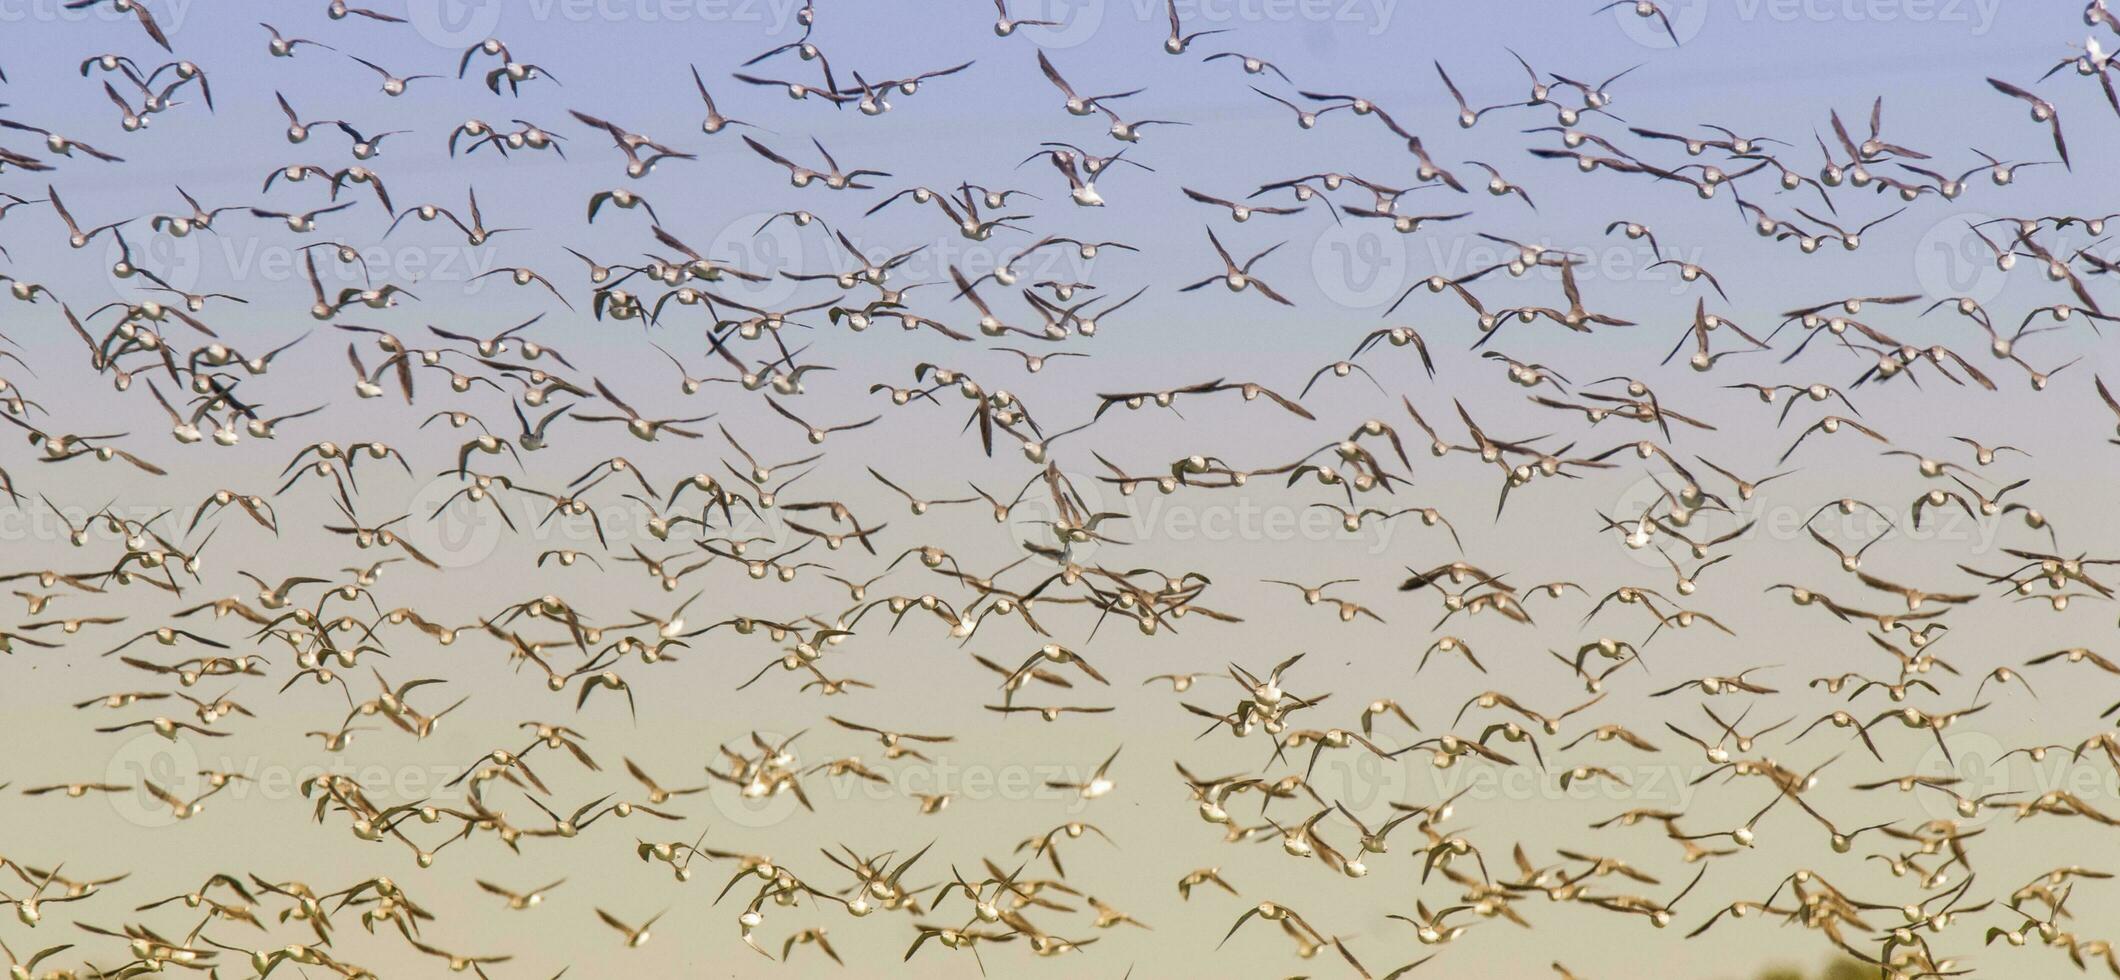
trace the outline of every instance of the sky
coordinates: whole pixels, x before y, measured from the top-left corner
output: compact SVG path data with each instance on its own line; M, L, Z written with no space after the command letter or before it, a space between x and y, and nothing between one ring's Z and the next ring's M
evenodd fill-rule
M1994 0L1747 0L1664 4L1681 45L1634 15L1589 3L1227 0L1178 5L1190 30L1225 30L1164 55L1165 8L1148 0L1009 5L1009 16L1057 22L996 37L989 4L820 4L809 37L840 77L882 78L971 64L895 96L880 118L736 81L732 72L809 81L818 70L790 53L739 67L805 36L788 0L374 0L407 25L326 17L325 5L149 1L178 55L210 79L212 110L195 86L140 133L125 133L86 57L121 52L148 67L167 61L124 14L0 0L0 113L125 156L123 164L74 157L50 174L0 171L0 193L45 197L47 180L84 226L206 205L305 210L330 204L319 180L259 188L290 164L352 163L332 129L291 145L275 100L385 139L373 161L399 210L430 202L461 214L474 188L487 226L521 228L468 246L445 222L395 227L368 187L339 198L359 202L310 235L237 209L209 234L121 230L136 259L182 289L234 293L205 317L248 354L306 337L249 390L268 415L331 405L276 439L224 449L161 442L163 412L137 388L120 394L87 365L55 304L0 301L0 330L23 358L0 371L67 429L132 433L125 443L171 475L145 480L120 464L45 465L14 438L0 466L78 520L107 500L127 515L191 511L216 488L276 488L292 453L313 440L386 440L413 460L357 467L363 523L434 513L461 484L451 471L463 434L429 414L456 404L514 428L501 393L450 395L430 370L417 403L355 399L335 327L368 325L431 345L427 327L484 335L544 314L533 334L652 416L718 414L702 440L650 445L574 426L523 482L545 490L626 453L666 485L736 459L715 424L766 464L812 453L795 427L730 385L680 391L681 373L650 344L680 355L688 373L722 372L702 355L708 320L695 308L647 325L588 316L582 265L665 253L642 211L584 212L583 201L626 186L646 199L655 222L705 255L758 270L845 271L846 251L818 226L800 228L775 212L801 207L873 257L916 248L893 281L938 283L912 295L968 327L977 314L950 298L947 269L990 270L1035 234L1013 228L981 243L903 199L865 215L886 191L963 182L1030 192L1005 209L1036 233L1124 243L1091 259L1055 250L1027 278L1090 282L1111 299L1141 295L1035 376L1013 355L883 327L855 333L812 314L790 343L833 369L809 375L801 417L817 423L886 420L830 439L788 498L844 499L902 548L935 543L983 575L1023 554L1039 494L1008 524L975 507L911 515L863 467L933 498L966 495L968 483L1006 499L1036 473L1004 439L990 459L962 427L970 401L892 408L870 386L909 386L924 361L967 371L1035 406L1049 432L1087 420L1095 396L1224 377L1294 394L1374 329L1417 328L1435 351L1431 380L1409 350L1381 347L1357 359L1370 375L1325 376L1302 401L1319 422L1256 402L1151 407L1051 441L1053 455L1125 542L1082 553L1113 566L1201 570L1216 581L1203 605L1245 617L1240 627L1184 619L1173 636L1110 622L1083 641L1093 617L1063 610L1067 639L1112 678L1115 712L1047 725L984 711L995 679L969 659L1019 663L1040 641L1012 622L956 641L877 611L848 644L844 670L879 689L825 702L769 668L781 649L716 631L671 664L630 667L638 720L603 698L578 712L484 645L395 643L346 677L367 698L371 668L470 699L429 739L378 730L333 753L302 733L338 727L340 695L245 680L259 714L235 738L168 741L89 728L134 717L67 705L142 682L99 654L130 635L130 623L1 660L0 703L20 750L0 773L18 786L206 768L257 774L181 823L132 800L0 799L4 851L172 886L127 883L82 919L102 924L223 869L341 886L371 874L392 875L442 913L432 940L462 950L505 948L516 956L494 976L823 974L822 958L781 967L735 943L742 884L713 902L735 867L726 861L672 882L667 868L634 860L633 840L691 839L828 876L820 847L904 855L937 841L911 879L944 879L953 864L968 876L1028 835L1071 818L1095 821L1116 842L1073 840L1068 882L1154 926L1104 932L1080 956L1038 959L1006 946L987 948L986 971L997 976L1202 976L1333 972L1256 926L1214 946L1249 902L1271 898L1361 949L1376 971L1418 951L1392 914L1447 891L1419 885L1418 855L1379 857L1369 878L1342 881L1270 842L1227 845L1191 816L1171 763L1215 774L1259 768L1268 744L1200 733L1161 672L1259 670L1299 652L1301 690L1333 691L1333 719L1348 725L1357 704L1407 702L1423 731L1379 734L1390 748L1440 731L1468 698L1490 687L1543 707L1591 697L1545 652L1647 631L1638 612L1556 603L1534 628L1490 616L1433 624L1436 606L1392 589L1405 570L1461 555L1444 530L1405 519L1347 534L1320 517L1318 490L1261 477L1239 492L1119 495L1090 451L1152 475L1189 453L1263 470L1337 440L1375 416L1413 435L1401 394L1431 421L1453 420L1458 402L1490 432L1573 441L1578 455L1625 445L1645 429L1587 426L1524 400L1477 340L1465 308L1415 287L1507 260L1513 248L1481 234L1572 251L1587 304L1637 322L1568 336L1549 323L1505 326L1485 348L1565 372L1571 389L1610 375L1645 376L1662 399L1719 426L1674 444L1732 468L1796 470L1761 494L1739 558L1703 574L1698 607L1736 635L1694 629L1648 646L1642 677L1603 707L1666 742L1709 723L1689 699L1645 700L1644 693L1715 671L1768 665L1771 697L1740 728L1794 719L1783 739L1840 700L1802 682L1847 670L1883 672L1874 648L1822 613L1764 590L1783 581L1849 591L1800 528L1820 505L1859 494L1901 508L1933 484L1847 435L1806 442L1785 468L1773 465L1816 408L1787 422L1725 384L1761 379L1846 386L1862 368L1822 341L1789 365L1737 355L1707 374L1658 365L1701 303L1763 337L1783 310L1860 295L1967 295L2012 326L2025 310L2068 298L2032 264L2002 273L1965 227L1988 217L2074 214L2103 186L2120 129L2084 80L2065 73L2039 89L2061 107L2074 171L2032 165L2007 189L1976 181L1963 200L1925 196L1862 237L1811 255L1754 234L1730 197L1532 158L1526 146L1555 146L1551 108L1503 108L1460 130L1437 62L1476 106L1521 101L1538 74L1613 79L1610 116L1581 127L1620 140L1628 126L1775 137L1793 167L1814 172L1829 109L1853 130L1882 95L1884 135L1965 170L1975 151L2048 162L2054 149L2021 103L1995 94L1987 75L2029 86L2085 31L2079 10ZM434 868L318 824L295 784L325 764L385 787L387 798L429 799L525 718L587 730L605 772L560 799L626 791L619 756L697 783L716 746L799 735L805 762L875 745L832 728L826 714L960 736L930 766L897 765L891 790L809 780L814 813L786 798L692 797L682 824L640 818L512 855L488 837L446 848ZM1667 897L1693 876L1650 828L1580 829L1633 805L1682 809L1701 831L1739 825L1769 793L1729 783L1683 746L1631 758L1631 787L1562 790L1531 772L1326 754L1311 781L1369 821L1465 790L1459 830L1508 865L1508 844L1624 854L1654 868ZM510 501L517 534L473 507L404 531L444 567L390 567L378 596L454 622L547 593L623 622L629 610L661 615L703 590L691 622L854 607L842 585L749 581L722 564L665 593L632 566L537 563L551 549L589 549L595 532ZM1953 387L1930 375L1851 393L1866 422L1917 452L1940 457L1958 434L2031 454L2016 464L2065 544L2101 548L2109 424L2090 388L2106 353L2081 327L2026 346L2037 364L2074 364L2035 393L2013 365L1981 360L2000 391ZM1667 588L1672 571L1653 554L1627 551L1594 518L1631 518L1661 492L1641 463L1512 491L1498 521L1496 473L1466 457L1416 456L1392 506L1435 506L1463 538L1463 557L1519 581L1579 580L1592 596L1627 583ZM1329 171L1399 186L1417 182L1403 143L1372 118L1327 112L1310 131L1255 91L1356 93L1423 138L1435 161L1476 181L1484 160L1532 197L1409 190L1401 210L1473 215L1404 235L1318 204L1237 224L1180 189L1235 199L1265 183ZM2081 740L2109 698L2083 674L2037 675L1952 731L1962 776L1996 791L2065 787L2112 802L2113 774L1993 760L2032 739ZM1589 978L1640 975L1639 919L1526 901L1534 930L1484 919L1424 972L1458 978L1544 976L1552 959ZM298 484L276 505L302 523L272 535L226 514L200 583L181 600L128 594L136 618L379 557L317 528L339 519L321 482ZM1790 812L1761 824L1761 845L1715 864L1682 909L1681 925L1739 898L1761 899L1794 867L1910 895L1875 861L1833 854L1810 822ZM0 219L6 275L45 284L96 331L137 284L113 277L111 236L67 249L49 209L23 205ZM1991 667L2111 635L2099 605L2034 615L1995 599L1952 619L1951 700ZM1998 566L2045 535L2011 522L1944 519L1892 537L1867 554L1885 577L1949 580L1950 565ZM1040 146L1117 149L1101 117L1074 118L1039 71L1040 49L1081 92L1143 91L1118 102L1127 118L1167 119L1099 180L1103 209L1074 208ZM773 910L761 938L820 923L862 976L975 976L970 957L925 949L901 964L903 919ZM1702 941L1656 934L1659 975L1733 978L1829 950L1758 922L1724 925ZM1936 804L1854 793L1842 784L1897 774L1827 728L1769 753L1797 770L1838 758L1814 802L1858 826ZM326 262L325 282L401 284L399 304L311 321L300 248L317 240L357 245L368 273ZM2015 885L2102 838L2042 820L1980 853L1982 883ZM73 568L84 560L48 506L0 509L0 569ZM884 171L877 193L794 189L743 135L807 165L821 146L844 165ZM451 155L447 134L470 118L564 136L565 153ZM549 75L505 96L457 76L459 58L487 36ZM1254 271L1297 304L1177 287L1219 273L1208 229L1240 257L1280 244ZM1261 579L1348 578L1387 623L1344 623ZM581 110L695 154L634 181ZM1978 353L1985 337L1927 304L1877 314L1900 335ZM1557 275L1492 276L1474 290L1488 305L1561 304ZM834 299L832 282L726 285L727 296L765 309ZM1119 792L1088 804L1039 787L1092 769L1116 748ZM506 913L472 883L568 881L544 908ZM343 926L349 958L404 976L438 968ZM616 491L598 501L606 540L661 555ZM667 909L654 942L621 952L592 907L634 922ZM1179 899L1171 884L1187 870L1216 864L1244 893ZM723 112L756 127L708 134L687 65L698 69ZM1838 216L1859 225L1901 203L1843 188ZM1471 644L1487 671L1420 656L1441 635ZM1950 764L1906 730L1881 737L1928 772ZM1756 177L1746 198L1786 217L1810 192L1778 194ZM394 99L355 55L396 73L435 75ZM1270 60L1293 81L1202 58L1223 50ZM270 56L268 23L314 40L287 60ZM494 269L535 268L568 298L513 285ZM866 578L885 562L849 553L810 554ZM921 817L906 792L955 792L948 811ZM1686 281L1657 256L1712 273L1728 297ZM1655 230L1658 251L1605 229L1632 220ZM49 929L0 928L16 951L43 945ZM980 286L1011 318L1030 315L1000 286ZM1625 144L1672 167L1682 147ZM2076 248L2098 244L2081 227L2057 236ZM36 138L7 133L1 146L36 150Z

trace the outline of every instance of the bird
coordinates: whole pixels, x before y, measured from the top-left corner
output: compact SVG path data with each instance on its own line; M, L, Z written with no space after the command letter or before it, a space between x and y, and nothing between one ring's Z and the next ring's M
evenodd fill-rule
M586 422L612 422L623 423L630 434L643 441L653 441L664 432L689 439L701 438L703 434L682 426L711 419L714 413L687 418L659 419L644 418L598 380L593 380L593 385L601 397L623 413L619 416L574 414L574 420Z
M62 156L70 156L76 149L96 160L107 162L124 162L123 158L99 149L89 144L40 127L12 120L0 119L0 127L43 135L46 149Z
M1253 255L1241 264L1237 263L1219 241L1210 227L1207 232L1211 245L1226 268L1223 273L1183 287L1179 291L1188 292L1218 283L1225 285L1232 292L1240 292L1248 288L1256 290L1263 296L1284 306L1294 306L1293 302L1275 291L1263 281L1252 275L1250 270L1257 262L1281 247L1282 243L1271 246Z
M1049 788L1075 790L1083 801L1095 800L1109 793L1116 786L1108 775L1111 766L1118 756L1120 749L1115 749L1112 754L1096 767L1087 778L1076 780L1046 780L1045 785Z
M1011 36L1017 28L1025 26L1062 26L1059 21L1037 20L1019 20L1011 18L1007 8L1007 0L994 0L998 18L993 26L993 31L996 36L1003 37Z
M284 37L278 29L268 23L260 22L259 25L267 30L270 36L268 47L269 53L278 58L293 58L298 52L300 46L306 44L326 50L337 50L331 46L307 38L291 37Z
M1227 32L1227 29L1213 29L1183 33L1178 9L1175 0L1166 0L1166 8L1168 17L1170 32L1163 45L1165 52L1172 55L1181 55L1185 53L1192 41L1200 37Z
M658 913L636 927L627 924L599 907L595 911L599 920L609 927L621 933L624 937L626 948L637 948L646 944L650 937L649 929L666 913Z
M1247 74L1260 74L1264 72L1271 71L1284 82L1292 82L1285 73L1275 64L1262 58L1231 52L1217 52L1202 59L1204 63L1226 58L1235 58Z
M381 89L386 96L395 97L402 96L408 91L411 82L423 79L438 79L444 76L429 74L417 74L400 76L373 62L354 56L348 57L375 72L382 78Z
M2025 102L2033 121L2046 124L2050 128L2053 144L2057 154L2066 169L2072 169L2058 111L2053 104L2018 86L1992 77L1987 77L1988 84L1997 91Z
M1520 107L1528 103L1512 103L1489 106L1474 110L1439 62L1435 60L1433 64L1439 77L1459 109L1457 120L1460 127L1466 129L1472 129L1483 116L1496 110Z
M1063 77L1041 49L1036 56L1041 71L1052 85L1060 91L1065 98L1065 107L1070 114L1081 116L1090 115L1097 111L1102 100L1116 100L1140 93L1140 89L1111 94L1086 97L1079 96L1074 89Z
M1244 204L1218 198L1187 188L1181 188L1187 197L1198 202L1229 209L1232 220L1240 223L1249 220L1254 214L1279 215L1292 214L1302 212L1302 208L1273 207Z
M1628 8L1638 17L1646 19L1654 18L1675 47L1682 45L1665 11L1651 0L1611 0L1613 1L1591 11L1592 15L1600 14L1618 8Z
M752 123L728 117L721 113L695 66L691 70L695 86L708 113L701 123L701 131L709 135L713 135L732 125L755 128Z

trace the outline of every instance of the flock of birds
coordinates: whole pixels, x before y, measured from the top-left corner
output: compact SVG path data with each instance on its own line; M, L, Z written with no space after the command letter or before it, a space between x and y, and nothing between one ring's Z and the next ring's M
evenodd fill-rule
M2057 102L2069 75L2096 82L2115 115L2114 14L2093 1L2085 44L2041 78L1988 79L2039 126L1980 137L2013 153L1902 145L1876 99L1852 127L1829 111L1811 140L1628 123L1611 110L1633 69L1592 82L1521 64L1524 88L1472 98L1438 62L1428 94L1464 129L1523 123L1525 160L1456 163L1407 107L1316 89L1169 11L1163 52L1242 79L1304 129L1405 147L1402 167L1181 190L1205 228L1166 286L1035 278L1041 254L1144 267L1117 207L1104 240L1040 232L1059 211L1120 199L1195 122L1142 117L1136 90L1080 70L999 0L991 52L895 78L825 58L837 11L801 7L799 39L664 83L697 89L700 135L636 133L497 38L418 74L359 57L410 43L404 19L332 0L321 23L261 27L287 143L312 162L275 166L253 198L122 215L73 187L135 157L128 136L167 116L210 125L216 67L183 57L140 0L76 0L135 18L78 28L79 71L117 110L103 119L41 113L18 66L0 122L0 232L8 245L0 415L29 445L0 454L0 508L64 524L65 561L43 567L0 545L7 687L42 700L70 661L135 678L67 708L76 728L17 738L0 869L12 977L398 976L423 964L487 976L617 976L671 910L795 967L1021 969L1016 957L1083 957L1074 975L1183 974L1108 951L1176 924L1140 908L1175 906L1276 971L1293 955L1318 974L1391 979L1565 913L1606 941L1790 926L1894 979L2120 969L2098 893L2111 893L2109 851L2020 880L1989 880L1982 861L2035 848L2049 824L2120 826L2120 807L2064 789L1983 791L1950 772L1953 726L2002 702L2108 682L2120 664L2093 649L1952 649L1952 620L1999 608L2015 620L2112 603L2119 559L2085 549L2100 527L2057 527L2027 451L1954 432L1955 418L1892 434L1862 407L2031 387L2068 417L2120 418L2113 391L2054 348L2100 334L2106 256L2063 240L2116 215L2011 216L1967 225L2002 273L2026 263L2052 295L2024 310L1948 295L1811 296L1772 323L1739 323L1726 288L1762 288L1673 249L1681 233L1614 215L1605 233L1644 244L1677 274L1695 312L1661 362L1592 382L1502 351L1638 334L1618 284L1580 282L1580 251L1471 231L1495 209L1534 209L1542 187L1596 181L1611 202L1680 189L1714 222L1726 204L1772 247L1853 252L1904 210L1977 193L2001 206L2019 173L2072 170ZM35 740L218 742L281 718L330 717L301 750L327 764L358 736L412 747L446 727L492 747L419 799L328 769L282 802L284 832L372 842L363 872L249 865L240 840L213 855L230 869L193 882L20 838L31 826L118 798L172 821L213 822L249 775L216 769L129 781L66 771ZM1216 313L1239 320L1297 304L1292 262L1247 231L1317 213L1407 236L1448 225L1503 248L1495 265L1419 279L1334 362L1262 381L1182 377L1167 388L1103 392L1092 350L1098 330L1154 331L1129 305L1149 291L1227 289ZM884 116L896 100L962 95L992 62L1034 63L1054 91L1028 122L1101 116L1109 152L1056 139L1030 148L1017 188L934 161L930 185L842 160L801 129L818 112ZM986 734L936 728L912 672L963 672L994 727L1044 725L1082 761L1030 789L1071 809L1008 853L974 853L922 827L957 796L895 789ZM1294 494L1348 535L1395 523L1423 528L1387 557L1332 553L1330 582L1263 568L1137 563L1128 514L1162 495L1214 503L1257 492ZM1877 452L1921 481L1916 497L1796 499L1804 576L1768 590L1849 644L1762 664L1716 609L1768 600L1713 587L1766 545L1746 518L1825 443ZM1420 770L1497 769L1628 800L1631 773L1672 764L1743 820L1646 805L1517 841L1480 826L1509 804L1421 789L1371 811L1314 779L1322 758ZM568 241L574 222L636 221L639 256L577 252L567 267L490 269L531 311L496 322L423 323L419 283L369 275L362 249L425 224L452 241ZM784 170L796 193L767 223L822 229L839 248L834 268L755 267L696 250L648 202L686 195L703 144L731 150L717 166ZM1658 489L1630 510L1572 507L1615 551L1569 558L1582 581L1531 581L1478 530L1520 521L1511 499L1583 500L1577 488L1643 478ZM293 240L312 304L204 289L160 268L142 241L236 232ZM1229 645L1252 619L1384 622L1373 697L1339 695L1316 680L1324 653ZM555 123L467 121L451 132L382 132L373 94L312 118L317 77L351 66L393 100L485 99ZM1164 410L1201 444L1241 426L1329 432L1298 459L1141 458L1124 430L1135 410ZM586 201L489 220L475 190L518 155L550 153L616 181ZM939 211L947 237L1006 243L1004 261L913 283L900 271L931 246L863 248L862 220L885 209ZM504 866L554 851L659 866L681 884L594 906ZM740 724L688 774L636 763L660 726L644 692L670 689ZM2114 710L2044 718L2054 737L2004 755L2120 775ZM519 914L580 931L571 965L456 942L452 924ZM792 804L818 846L769 857L701 803L711 793ZM278 478L163 510L164 486L225 467L229 452L286 461ZM921 467L837 463L918 416L949 422ZM1501 431L1465 403L1492 369L1562 436ZM388 161L418 151L473 187L462 198L410 204ZM83 250L107 257L114 299L47 288L29 272ZM536 545L453 564L425 528L454 521ZM1269 892L1214 855L1263 842L1285 853L1298 883ZM1155 814L1194 829L1198 855L1126 850L1127 830ZM1392 930L1355 932L1344 878L1387 879ZM1968 558L1914 531L1957 517L1999 530L1994 551ZM955 651L922 667L882 666L861 651L894 631ZM1714 377L1722 404L1672 404L1655 379L1673 360ZM895 329L911 357L830 359L833 334ZM1374 387L1375 418L1329 411L1313 396L1358 373ZM809 386L858 376L875 414L813 409ZM745 699L782 687L817 706L801 719L743 720ZM158 406L168 432L125 432L82 404ZM1497 486L1491 514L1421 502L1438 485ZM1135 684L1154 689L1166 717L1127 725L1110 701ZM474 879L487 905L442 908L426 897L439 877ZM1718 437L1719 421L1771 415L1778 445ZM1733 866L1820 840L1841 863ZM520 598L472 610L442 587L474 578ZM870 782L895 801L860 820L834 786ZM1239 746L1253 768L1197 772L1210 745ZM1195 722L1199 739L1142 745L1146 726ZM1540 622L1568 627L1565 649L1523 652ZM622 351L624 373L582 371L587 348ZM743 288L786 281L800 298L761 306ZM1554 680L1585 693L1571 706L1521 693ZM537 463L575 448L603 458L584 472ZM402 501L430 473L450 492L413 510ZM393 443L441 434L456 448L437 457ZM1104 630L1139 632L1143 656L1118 655ZM1020 819L1000 800L973 802L996 826ZM477 670L477 684L438 677L442 660ZM1699 888L1748 896L1710 909ZM756 91L795 102L768 118Z

